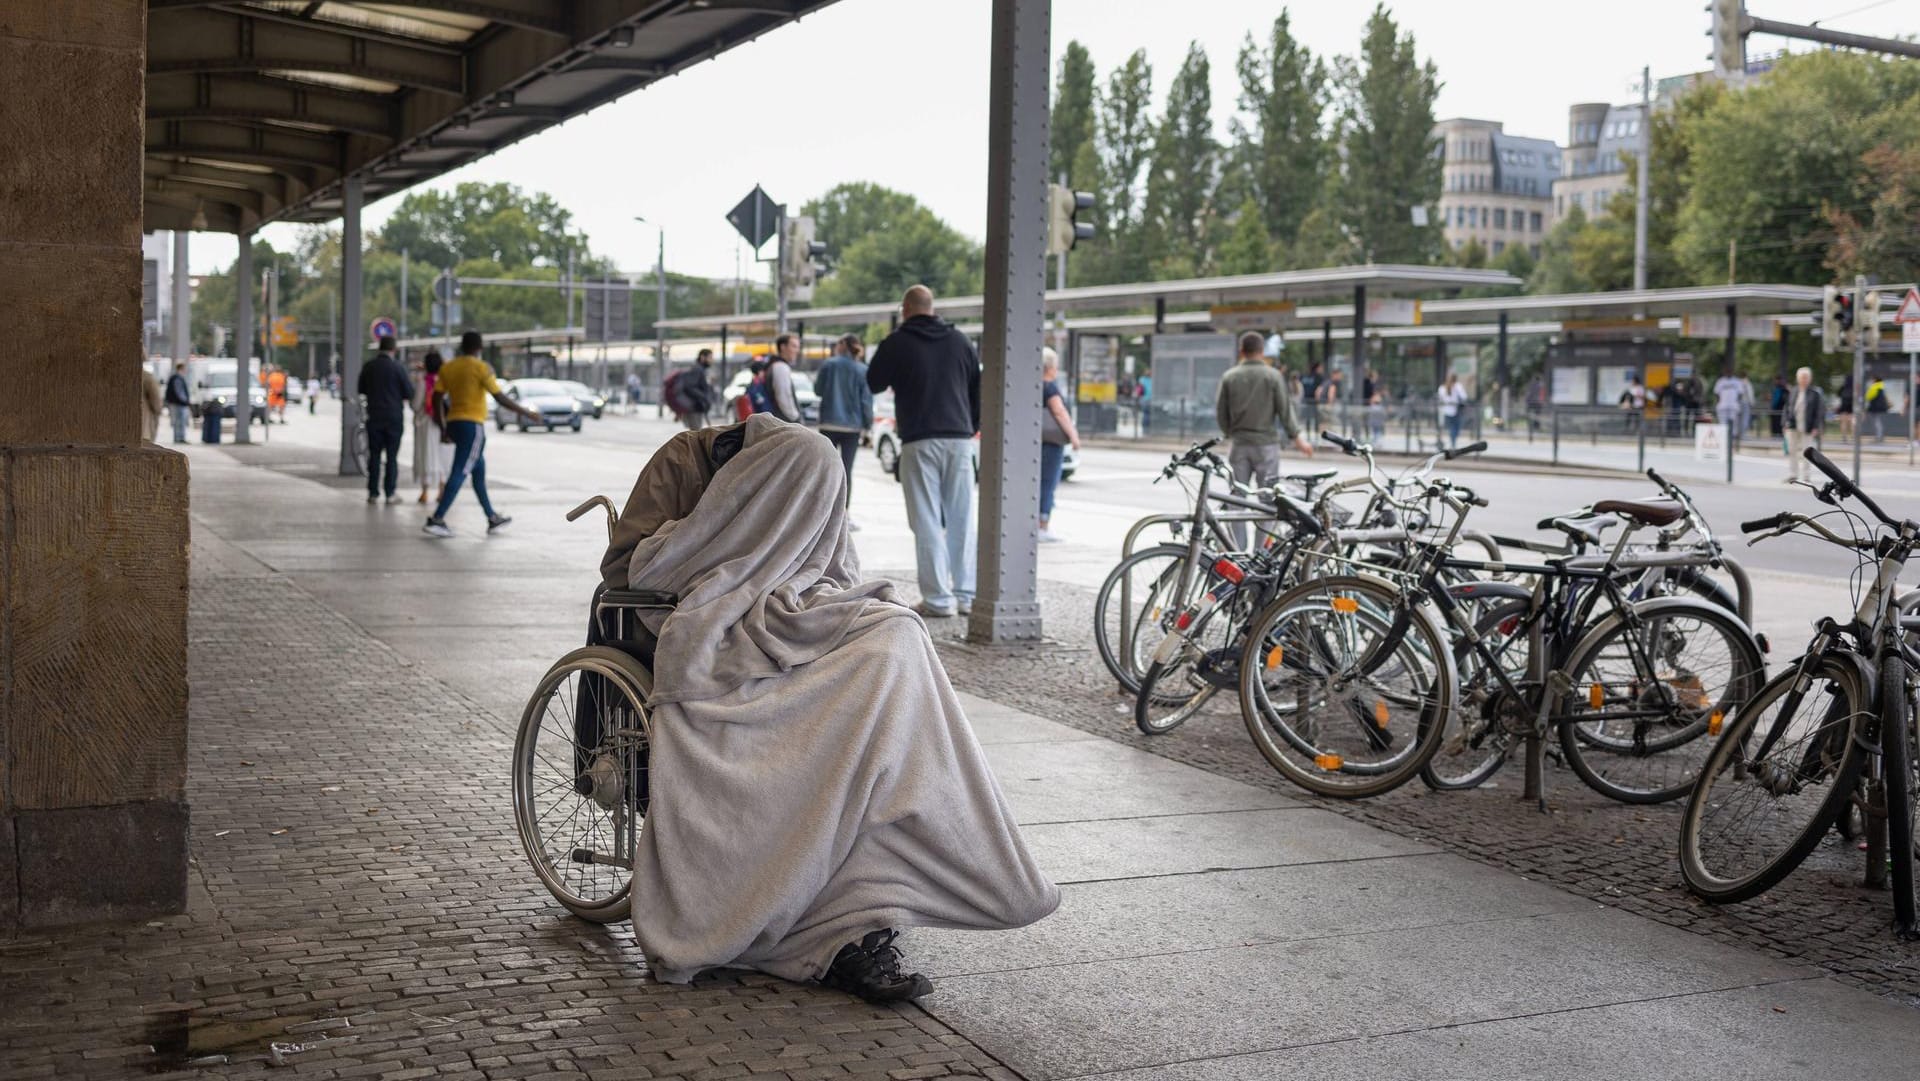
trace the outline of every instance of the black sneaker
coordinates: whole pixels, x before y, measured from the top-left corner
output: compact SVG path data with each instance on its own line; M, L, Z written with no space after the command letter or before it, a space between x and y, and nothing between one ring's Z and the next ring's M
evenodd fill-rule
M512 521L512 517L496 514L488 518L487 532L493 533L505 527Z
M892 944L898 932L888 929L867 934L859 943L843 946L820 981L825 986L844 991L873 1004L883 1005L912 1001L932 991L930 980L918 973L903 974L900 970L901 951Z

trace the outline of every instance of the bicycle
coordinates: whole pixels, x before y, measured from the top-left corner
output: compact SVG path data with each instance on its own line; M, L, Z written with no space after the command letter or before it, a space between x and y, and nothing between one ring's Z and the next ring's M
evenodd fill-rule
M1920 661L1914 642L1920 619L1909 614L1917 598L1895 596L1898 575L1920 545L1920 522L1893 519L1820 451L1808 448L1804 457L1829 479L1814 495L1836 509L1816 517L1790 511L1742 524L1752 543L1795 532L1858 552L1861 572L1873 567L1872 581L1845 622L1822 617L1804 655L1760 690L1720 733L1683 817L1679 848L1682 878L1691 892L1713 903L1731 903L1763 894L1802 864L1832 829L1845 834L1851 811L1857 807L1868 839L1867 884L1891 877L1896 928L1903 937L1916 937L1915 810L1920 790L1914 759L1915 680ZM1818 519L1834 514L1847 522L1852 536L1843 536ZM1877 529L1839 502L1854 499L1877 520Z
M1479 704L1488 721L1480 731L1528 739L1528 797L1540 800L1545 734L1557 730L1564 760L1593 789L1623 802L1658 802L1683 796L1693 783L1692 771L1651 768L1658 756L1692 743L1751 692L1764 663L1746 626L1720 607L1680 597L1630 600L1608 567L1580 567L1563 558L1522 566L1449 558L1471 508L1488 505L1469 488L1449 481L1431 481L1424 494L1452 518L1445 540L1415 542L1415 557L1403 567L1360 566L1351 574L1318 577L1281 594L1251 622L1240 667L1241 714L1257 747L1277 771L1311 792L1355 799L1391 791L1426 768L1462 701L1455 643L1461 643L1490 690ZM1528 600L1524 609L1502 613L1503 643L1526 642L1523 663L1494 651L1468 614L1475 594ZM1531 590L1508 583L1448 582L1446 571L1481 572L1512 569L1535 579ZM1505 760L1504 741L1487 773ZM1602 598L1608 607L1597 619L1592 612ZM1695 646L1708 644L1704 663Z
M367 402L365 395L357 396L356 422L349 439L349 453L355 472L363 477L366 473L369 456L368 436L366 424Z

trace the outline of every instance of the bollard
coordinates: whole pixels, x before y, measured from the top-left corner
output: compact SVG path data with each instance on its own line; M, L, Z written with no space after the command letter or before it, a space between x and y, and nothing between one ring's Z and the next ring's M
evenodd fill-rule
M1556 408L1551 411L1551 432L1552 440L1551 465L1559 465L1560 439L1560 411Z

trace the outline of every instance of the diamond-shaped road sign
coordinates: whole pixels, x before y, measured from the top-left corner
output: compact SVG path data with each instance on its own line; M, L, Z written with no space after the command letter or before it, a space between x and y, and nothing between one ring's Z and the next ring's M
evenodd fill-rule
M757 185L735 208L726 215L727 219L756 251L776 234L780 207Z

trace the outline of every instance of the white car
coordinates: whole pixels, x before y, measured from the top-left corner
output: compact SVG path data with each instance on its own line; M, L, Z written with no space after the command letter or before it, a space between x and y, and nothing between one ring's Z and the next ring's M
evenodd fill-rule
M501 383L502 389L507 397L537 411L544 418L546 430L550 432L564 426L577 433L581 431L583 423L579 402L563 383L549 379L521 379ZM510 423L516 423L522 432L530 431L537 425L524 417L496 406L494 413L497 428L504 431Z
M803 423L818 424L820 399L816 391L810 374L796 370L792 374L794 394L801 411ZM731 380L723 393L723 402L728 415L732 415L735 401L745 393L746 387L753 377L750 369L742 369Z

